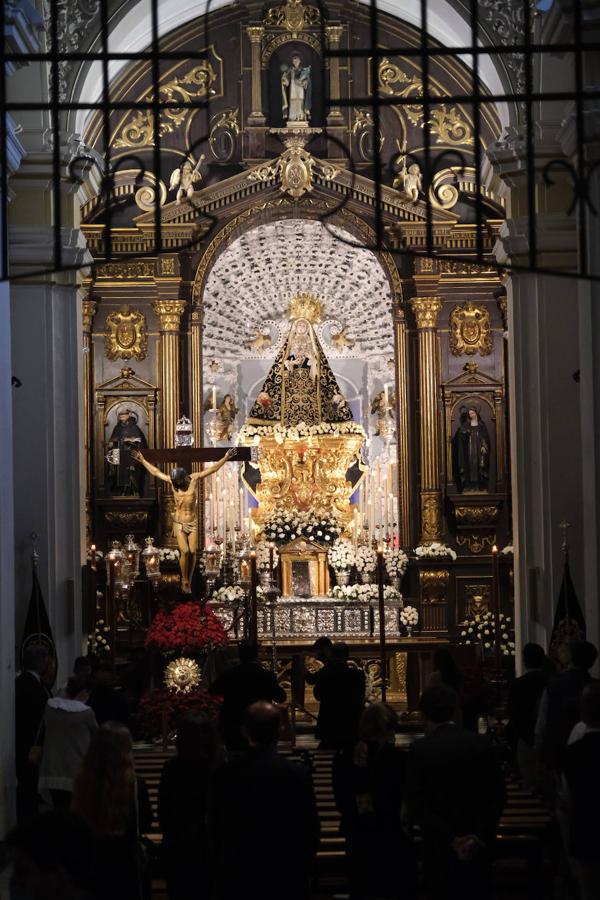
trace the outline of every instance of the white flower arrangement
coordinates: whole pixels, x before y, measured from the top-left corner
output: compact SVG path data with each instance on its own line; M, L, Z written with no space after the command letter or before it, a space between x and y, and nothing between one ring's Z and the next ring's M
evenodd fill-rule
M402 549L396 548L389 548L384 553L384 559L386 571L390 578L401 578L407 569L409 561L407 554Z
M329 563L336 572L345 572L353 567L355 560L354 548L352 542L346 539L338 539L328 551L328 559Z
M425 559L445 559L450 558L453 560L457 560L457 554L453 549L440 542L431 542L416 546L415 553L418 558Z
M405 606L400 612L400 621L403 626L408 627L413 627L417 625L419 620L418 610L412 606Z
M213 601L221 603L238 603L243 601L245 593L242 587L238 585L224 585L217 590L213 595Z
M371 573L377 568L377 555L374 549L368 545L362 545L358 547L356 554L355 565L358 572L366 574Z
M494 613L489 611L482 613L470 613L462 624L460 636L460 643L467 645L479 643L484 651L492 651L495 645L496 625ZM503 656L515 656L514 630L511 617L500 612L499 616L500 636L500 649Z
M275 546L270 547L269 542L261 541L256 545L256 556L257 566L259 571L269 571L270 568L271 552L273 557L273 566L274 568L278 565L279 555Z
M355 584L343 586L337 585L330 589L329 595L332 599L348 601L357 601L372 602L378 600L378 585L374 584ZM401 593L391 586L384 586L384 602L395 601L401 601L402 597Z
M180 552L178 549L164 547L159 549L159 555L160 561L171 561L175 562L179 560Z
M103 559L104 555L102 551L96 548L93 551L91 547L87 549L87 560L90 562L94 562L94 561Z
M277 443L283 444L286 440L295 441L321 435L338 436L354 434L365 436L364 428L360 424L353 421L337 423L322 423L311 425L301 422L295 426L286 428L279 423L272 425L259 425L245 424L239 432L238 439L239 444L259 443L261 437L274 437Z
M330 512L325 512L315 509L310 509L306 511L288 511L278 512L263 525L263 533L266 541L281 544L287 543L302 536L311 541L332 545L339 537L343 529L338 518Z
M512 555L514 555L514 549L512 544L507 544L501 551L501 555L507 556Z

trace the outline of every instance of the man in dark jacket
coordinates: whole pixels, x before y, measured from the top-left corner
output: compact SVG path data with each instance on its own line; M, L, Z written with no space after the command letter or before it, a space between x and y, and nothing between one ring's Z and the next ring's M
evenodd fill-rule
M323 638L315 644L322 666L314 675L307 674L306 681L312 684L315 698L320 704L315 734L320 741L320 749L341 749L351 744L356 740L359 719L364 707L366 683L364 672L356 667L348 666L349 650L344 642L329 647L323 642L329 639Z
M504 781L499 761L493 747L487 739L457 727L451 719L458 700L455 692L443 685L428 688L422 695L419 706L426 723L426 737L414 742L410 749L407 780L407 801L411 820L422 827L424 870L431 897L440 900L459 897L463 900L482 900L490 890L492 850L498 822L504 805L505 793Z
M46 704L51 694L41 681L48 667L50 659L47 647L40 644L32 644L26 647L23 656L23 669L15 681L16 746L15 751L17 783L17 816L19 824L25 824L33 820L37 815L39 802L37 786L38 778L38 765L30 759L30 753L33 746L42 743L42 726Z
M226 670L210 685L210 694L224 698L220 713L219 726L222 738L228 750L245 750L248 744L241 730L246 710L252 704L260 700L279 703L286 702L286 693L278 683L274 673L262 667L258 660L258 649L255 643L242 641L239 646L239 665Z
M208 823L216 870L215 900L237 900L244 897L259 897L263 900L308 900L311 875L319 840L319 822L310 772L303 763L287 759L277 754L276 747L280 723L280 711L269 703L257 702L249 708L244 721L249 750L226 763L215 772L210 789Z
M583 737L568 746L564 754L563 775L567 790L568 827L569 841L567 849L573 871L579 884L581 900L597 900L600 896L600 859L599 855L600 841L600 769L598 765L600 758L600 683L594 682L585 686L582 697L582 716L586 729Z
M535 736L535 728L540 700L548 681L548 668L546 664L546 655L541 645L529 643L524 646L522 654L525 673L510 683L508 693L508 734L515 753L521 781L526 788L531 789L536 785L536 759L534 746Z

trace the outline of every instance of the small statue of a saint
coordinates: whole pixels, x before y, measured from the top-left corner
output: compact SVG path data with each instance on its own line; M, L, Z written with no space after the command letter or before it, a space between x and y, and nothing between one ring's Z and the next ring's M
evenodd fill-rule
M302 61L300 55L296 53L291 57L291 64L282 66L281 80L282 92L282 110L284 121L289 122L299 122L308 123L310 119L311 101L311 66L302 66Z
M375 436L387 438L394 423L394 410L395 400L394 393L390 391L386 388L375 395L371 404L371 415L376 415L377 418Z
M198 528L197 483L216 472L236 454L236 448L230 448L218 462L201 471L189 474L181 467L174 468L169 476L147 461L140 451L133 450L130 455L151 474L162 481L170 484L174 502L173 525L173 533L177 540L180 553L180 564L182 591L185 595L190 593L198 546Z
M480 412L476 405L460 407L460 423L452 439L453 478L458 491L487 491L489 476L490 440L487 428L480 416Z
M239 410L235 405L234 399L231 394L226 394L221 405L218 408L222 425L222 430L218 440L232 440L234 422Z
M292 323L287 344L287 352L284 362L283 391L287 422L291 427L303 422L309 425L317 424L319 420L319 409L317 385L319 374L319 357L310 323L305 319L299 318Z
M147 445L146 437L138 425L138 418L135 412L126 407L121 407L117 414L117 421L110 436L107 446L107 461L109 465L108 479L109 489L112 495L133 495L144 496L145 473L140 465L131 460L129 452L133 449L145 449Z

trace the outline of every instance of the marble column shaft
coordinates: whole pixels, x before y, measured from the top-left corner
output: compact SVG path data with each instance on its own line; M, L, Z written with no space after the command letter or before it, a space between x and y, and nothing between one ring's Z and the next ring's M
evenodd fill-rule
M262 26L248 26L247 33L251 43L251 109L250 118L257 120L264 120L264 115L262 109L261 68L260 54L262 37L264 30Z

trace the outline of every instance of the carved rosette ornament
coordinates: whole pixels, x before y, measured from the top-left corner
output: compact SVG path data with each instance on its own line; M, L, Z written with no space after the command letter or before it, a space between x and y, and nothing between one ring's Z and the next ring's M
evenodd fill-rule
M144 314L139 310L124 305L117 311L110 313L106 319L105 344L105 354L109 360L134 358L138 360L144 360L147 354L147 339L146 320Z
M493 338L491 330L489 311L483 306L479 306L471 302L457 306L453 309L450 318L451 334L449 344L451 353L455 356L478 354L482 356L491 355L493 348Z

